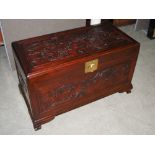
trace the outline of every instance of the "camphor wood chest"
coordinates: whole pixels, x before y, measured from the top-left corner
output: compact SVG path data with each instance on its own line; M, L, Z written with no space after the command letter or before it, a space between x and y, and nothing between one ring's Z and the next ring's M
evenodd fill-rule
M117 92L130 92L132 88L131 82L133 75L139 51L139 43L134 40L113 26L107 23L95 26L84 27L52 34L37 37L23 40L12 43L19 81L19 87L25 99L35 130L41 128L41 125L53 119L57 115L71 110Z

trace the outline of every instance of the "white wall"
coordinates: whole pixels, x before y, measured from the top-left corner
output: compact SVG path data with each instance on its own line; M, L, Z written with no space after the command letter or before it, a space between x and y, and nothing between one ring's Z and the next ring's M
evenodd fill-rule
M15 41L28 38L46 34L60 31L75 28L85 26L85 20L83 19L2 19L1 22L2 29L4 41L5 42L6 50L8 57L9 62L12 69L14 70L15 68L14 61L11 44L14 40Z

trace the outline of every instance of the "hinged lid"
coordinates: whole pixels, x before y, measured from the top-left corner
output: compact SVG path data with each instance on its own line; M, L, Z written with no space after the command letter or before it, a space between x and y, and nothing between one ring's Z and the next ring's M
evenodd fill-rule
M71 30L55 33L37 37L23 40L12 43L15 53L19 60L24 71L26 75L42 70L48 67L53 67L60 64L68 62L88 56L94 55L98 53L105 53L109 51L117 48L124 47L131 45L135 41L110 24L106 24L102 25L94 26L78 28Z

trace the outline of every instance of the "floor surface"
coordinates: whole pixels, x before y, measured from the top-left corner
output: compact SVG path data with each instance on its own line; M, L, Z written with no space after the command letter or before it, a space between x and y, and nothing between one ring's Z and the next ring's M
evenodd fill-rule
M118 93L108 97L102 99L95 102L71 111L67 113L57 116L54 120L46 124L42 125L42 129L38 131L34 131L31 120L28 113L27 108L23 99L19 92L18 87L18 82L16 74L16 71L11 71L9 67L5 52L4 47L0 47L0 134L67 134L155 134L155 40L149 40L145 35L143 31L134 32L133 26L122 27L121 29L141 43L141 47L139 56L133 79L132 83L134 87L131 94L124 93L120 94Z

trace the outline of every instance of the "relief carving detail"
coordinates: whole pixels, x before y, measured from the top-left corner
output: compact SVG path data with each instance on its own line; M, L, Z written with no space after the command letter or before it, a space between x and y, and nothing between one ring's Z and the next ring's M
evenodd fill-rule
M89 89L97 84L97 83L102 81L103 86L108 86L110 81L112 81L112 79L116 79L117 80L117 77L120 77L120 73L124 80L127 76L129 71L129 64L127 63L128 64L123 64L116 66L111 67L98 71L90 77L77 82L71 83L67 83L63 85L59 86L55 89L53 90L49 90L48 95L48 97L49 101L45 103L47 104L42 105L44 110L51 108L57 105L62 104L69 101L73 101L74 104L74 100L79 99L84 96L89 94ZM113 81L115 82L119 82L120 81Z
M28 59L30 63L30 67L33 68L39 65L49 62L63 59L73 57L78 55L89 54L89 53L103 51L126 44L131 42L131 40L120 33L113 28L111 27L105 26L96 26L98 27L93 27L86 30L77 31L68 34L56 35L52 35L45 39L31 43L27 44L25 47L25 51L27 55Z

